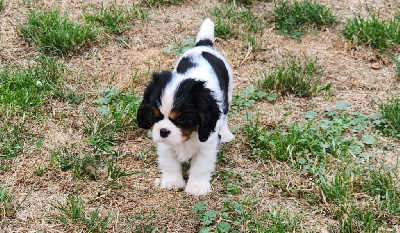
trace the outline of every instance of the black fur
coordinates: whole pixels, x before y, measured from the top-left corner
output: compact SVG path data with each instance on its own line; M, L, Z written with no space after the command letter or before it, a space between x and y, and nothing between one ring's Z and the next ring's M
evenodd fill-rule
M209 62L218 78L220 87L224 94L224 105L223 114L227 114L229 110L228 95L229 76L228 71L224 63L221 59L210 53L206 52L202 52L202 56Z
M195 46L213 46L213 42L211 40L207 39L202 39L204 40L199 40L201 41L197 42Z
M180 61L177 67L177 73L181 73L182 74L186 73L187 70L191 68L195 67L195 64L193 63L189 57L183 57Z
M143 100L138 110L137 114L137 118L138 124L140 128L149 129L158 121L163 119L164 116L155 116L153 108L158 108L161 103L161 94L165 87L170 81L172 77L172 73L169 71L164 71L160 73L154 73L152 81L148 85L144 91Z
M181 112L181 116L177 119L173 121L174 124L185 129L190 129L198 126L199 141L206 142L211 133L215 131L216 124L219 118L220 112L216 101L211 90L205 87L205 82L192 79L187 79L182 82L178 88L174 100L174 104L173 108Z

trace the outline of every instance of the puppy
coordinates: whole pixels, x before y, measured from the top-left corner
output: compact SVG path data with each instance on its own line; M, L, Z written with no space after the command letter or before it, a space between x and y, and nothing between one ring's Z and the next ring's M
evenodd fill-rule
M154 73L152 80L144 91L143 100L137 113L138 124L140 128L148 129L152 128L152 136L157 145L158 162L161 173L161 187L170 190L184 189L187 193L197 196L211 192L210 180L215 167L219 143L231 141L235 138L228 128L227 117L232 99L232 70L222 55L212 47L214 38L214 22L208 18L203 22L197 35L195 47L186 51L178 61L173 71L163 71L159 73ZM187 184L182 175L181 162L191 162Z

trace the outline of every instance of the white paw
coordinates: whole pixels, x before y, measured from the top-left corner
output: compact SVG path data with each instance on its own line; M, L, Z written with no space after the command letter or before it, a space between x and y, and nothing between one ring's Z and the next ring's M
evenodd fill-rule
M209 182L190 182L190 180L186 186L185 191L185 192L194 196L199 196L204 195L210 192L211 192L211 186Z
M235 137L229 130L223 130L220 132L221 138L221 142L223 143L232 141Z
M162 177L161 182L161 188L171 190L176 190L183 189L185 186L185 181L181 178L171 179L173 178L167 178L169 179L164 178L164 180Z

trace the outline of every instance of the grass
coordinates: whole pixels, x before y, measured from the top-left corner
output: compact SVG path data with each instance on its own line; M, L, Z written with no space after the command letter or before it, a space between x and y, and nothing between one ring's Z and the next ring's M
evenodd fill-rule
M81 197L80 198L79 193L77 190L76 196L72 195L68 196L65 203L58 201L55 203L51 203L52 207L60 212L57 214L50 214L50 220L63 224L66 228L83 230L86 232L105 232L108 226L113 218L113 214L109 213L103 217L98 209L94 210L89 214L86 210L85 204Z
M258 16L254 14L250 9L239 9L231 4L224 4L219 7L215 7L212 9L206 8L207 13L211 15L214 20L215 26L215 36L227 40L236 37L240 37L246 42L245 49L249 49L252 51L260 50L261 46L261 38L265 24L262 16Z
M368 16L364 17L359 14L354 14L352 18L347 20L345 27L342 31L343 36L347 39L358 45L366 45L379 50L383 52L387 52L391 50L400 43L400 30L398 26L399 22L398 18L394 17L384 20L380 20L379 13L368 12Z
M53 55L67 56L68 54L77 52L91 44L98 36L98 32L94 29L92 25L88 25L72 22L68 17L66 12L63 16L59 9L54 8L50 10L30 10L27 16L28 22L22 25L19 31L22 37L23 38L28 41L34 43L38 50L46 54Z
M1 67L0 72L0 152L5 156L0 158L1 164L5 166L5 160L16 157L21 151L27 141L31 141L38 136L29 131L31 125L41 121L45 118L44 112L48 103L55 99L69 99L75 96L65 87L63 79L66 71L65 67L55 59L46 57L42 57L36 60L36 63L26 67L10 66L12 65Z
M172 5L180 4L185 2L187 0L141 0L141 4L142 4L149 7L158 7Z
M5 6L4 5L4 0L0 0L0 13L4 10Z
M206 203L203 201L197 204L192 208L192 212L198 213L198 219L202 227L199 232L237 232L241 231L246 232L293 232L299 229L300 223L297 217L298 216L292 217L286 212L284 214L281 210L277 211L275 210L262 214L257 211L258 200L253 198L248 197L238 200L233 198L229 198L224 201L222 209L218 211L208 208Z
M280 64L276 63L275 68L268 71L265 70L259 82L260 87L270 93L274 92L282 95L293 94L302 97L313 95L325 90L329 90L332 84L329 84L324 87L319 88L320 81L323 74L323 70L318 65L317 59L301 58L285 57L283 61Z
M123 6L118 6L114 3L106 7L103 5L93 13L85 13L85 20L92 23L96 23L103 27L103 30L109 33L122 34L126 30L132 28L132 21L135 19L140 18L145 21L148 17L148 10L143 10L140 6L133 4L132 8L128 8Z
M30 192L27 193L27 194L21 202L17 204L15 199L16 197L16 193L14 189L10 190L6 185L2 185L0 189L0 220L4 220L6 218L13 218L21 206L25 201L26 199L30 194Z
M389 135L399 137L400 131L400 108L399 97L397 96L393 96L395 97L388 98L385 102L381 100L378 101L377 104L379 106L380 112L382 116L382 120L379 120L378 128L386 135Z
M333 14L333 10L314 0L296 1L279 0L275 1L274 10L273 14L274 16L275 27L283 33L295 39L301 39L305 33L314 28L319 29L331 26L336 22L336 18Z
M136 117L136 113L141 102L141 99L133 92L123 90L121 91L114 88L105 88L97 93L101 96L93 102L98 105L97 111L101 115L97 116L87 115L86 121L84 124L84 131L87 136L85 140L91 145L102 150L112 150L114 145L114 134L120 132L137 128Z

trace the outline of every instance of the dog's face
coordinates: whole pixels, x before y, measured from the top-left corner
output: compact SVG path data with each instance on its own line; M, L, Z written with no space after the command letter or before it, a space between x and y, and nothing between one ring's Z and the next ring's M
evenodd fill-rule
M186 141L197 132L200 141L205 142L214 130L220 115L219 107L213 95L212 91L205 87L204 81L199 81L189 78L179 79L179 81L173 78L173 74L167 70L162 72L153 74L153 79L145 90L143 100L138 111L137 116L139 127L147 129L153 128L152 135L155 142L163 142L174 145L180 144Z

